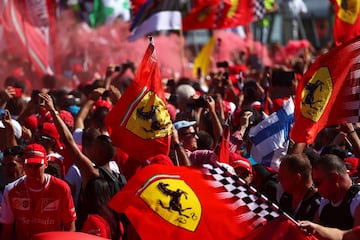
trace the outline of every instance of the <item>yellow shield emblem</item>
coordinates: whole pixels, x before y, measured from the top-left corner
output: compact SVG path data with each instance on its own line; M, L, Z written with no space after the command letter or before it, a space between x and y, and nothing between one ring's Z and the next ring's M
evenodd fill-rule
M180 227L189 231L194 232L199 224L201 217L202 211L200 202L193 190L181 179L170 179L169 178L157 180L152 182L141 192L140 196L152 210L158 214L161 218L174 225Z
M153 91L148 91L138 104L132 113L126 125L127 129L132 132L139 137L144 139L148 139L161 138L167 136L171 134L171 121L170 116L164 103Z
M339 5L338 18L345 22L349 24L354 24L357 19L359 15L360 7L360 1L358 0L337 0L337 4Z
M332 92L333 86L331 76L329 71L327 67L321 67L312 77L306 85L302 92L301 112L304 117L313 121L316 122L319 120L330 98Z

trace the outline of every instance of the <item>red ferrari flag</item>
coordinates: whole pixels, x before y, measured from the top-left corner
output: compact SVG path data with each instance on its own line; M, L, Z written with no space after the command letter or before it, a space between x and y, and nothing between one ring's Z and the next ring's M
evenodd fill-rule
M236 27L240 25L246 25L254 21L260 20L264 17L265 11L264 0L233 0L231 7L227 13L222 16L218 21L219 23L217 27L220 28L231 28Z
M105 119L105 123L109 131L111 138L115 145L119 147L129 154L133 158L144 163L150 157L159 154L163 154L168 155L170 147L170 139L172 131L172 125L170 117L165 104L165 99L157 60L154 45L151 40L133 81L116 104L109 113Z
M279 216L279 212L250 191L251 187L243 183L237 176L231 175L223 168L206 165L202 168L171 166L152 164L140 170L132 177L124 188L112 198L109 204L111 208L120 213L125 213L142 240L154 239L154 233L161 233L156 236L157 240L180 239L239 239L260 225Z
M297 90L295 101L295 121L290 134L291 138L296 142L304 142L308 144L312 143L318 134L324 127L350 122L354 123L359 121L359 100L360 60L359 56L360 52L360 37L359 37L333 49L327 53L321 56L312 64L299 83Z
M214 29L216 26L216 22L218 11L223 7L220 7L220 3L225 0L200 0L198 1L188 1L189 6L186 6L186 10L183 13L182 23L184 31L198 29Z
M336 46L346 42L351 39L356 37L360 35L360 0L349 0L345 1L339 0L331 0L334 5L336 10L335 14L334 33L333 33Z

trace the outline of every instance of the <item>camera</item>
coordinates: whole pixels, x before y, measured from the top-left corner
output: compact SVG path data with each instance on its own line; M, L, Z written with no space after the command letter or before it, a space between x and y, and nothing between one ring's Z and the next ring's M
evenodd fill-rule
M192 102L188 103L188 106L192 108L192 109L201 108L206 108L207 106L206 96L203 95L198 98L193 100Z
M228 68L229 66L228 62L227 61L223 61L221 62L217 62L216 64L217 68Z

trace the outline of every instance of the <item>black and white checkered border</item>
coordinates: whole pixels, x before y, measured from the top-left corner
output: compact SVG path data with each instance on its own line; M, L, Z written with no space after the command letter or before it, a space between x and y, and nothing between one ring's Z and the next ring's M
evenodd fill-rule
M263 223L271 220L281 215L282 214L278 207L269 201L266 197L261 194L254 188L246 184L244 180L234 175L232 175L224 168L215 166L208 164L202 165L207 171L203 172L209 176L213 179L208 181L211 186L215 188L223 188L225 191L218 193L219 199L232 199L231 203L229 203L229 207L234 210L246 206L249 211L245 213L242 212L238 217L238 221L245 221L252 222L251 224L255 227Z

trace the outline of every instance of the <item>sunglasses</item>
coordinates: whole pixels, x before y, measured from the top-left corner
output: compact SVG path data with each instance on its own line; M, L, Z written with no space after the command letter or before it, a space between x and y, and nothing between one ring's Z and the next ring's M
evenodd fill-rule
M20 146L12 146L14 147L9 147L5 149L3 155L6 156L11 156L9 155L14 156L22 156L24 149Z
M197 136L197 133L195 132L188 132L186 133L180 134L185 136L186 135L191 135L193 137Z

